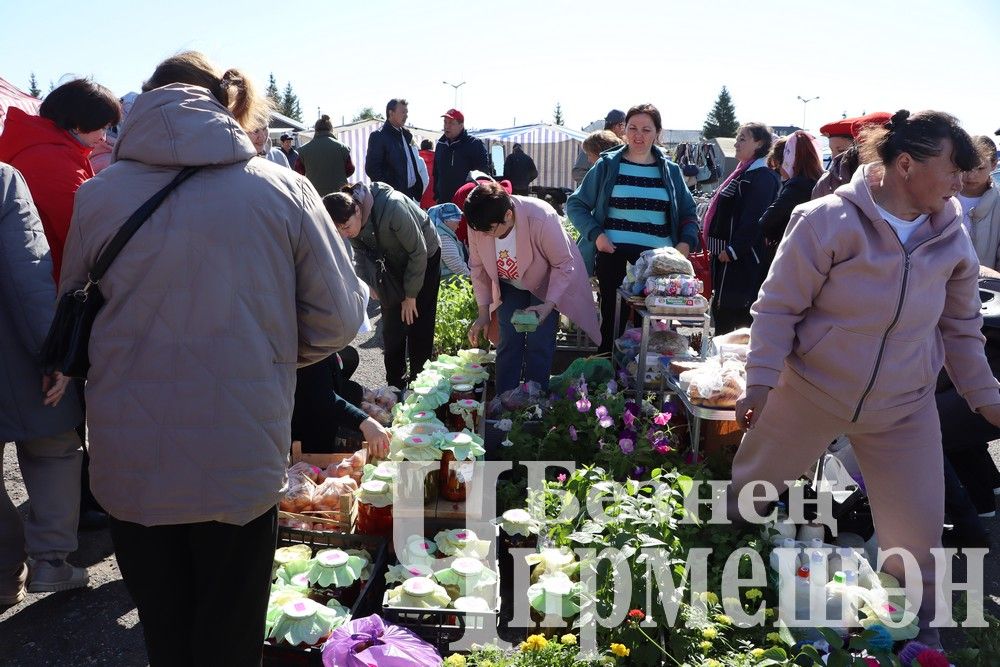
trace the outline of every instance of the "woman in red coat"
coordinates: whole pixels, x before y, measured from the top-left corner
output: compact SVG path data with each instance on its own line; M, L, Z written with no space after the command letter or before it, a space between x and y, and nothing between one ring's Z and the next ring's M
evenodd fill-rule
M38 116L32 116L16 108L9 109L0 143L0 161L11 164L24 176L40 216L44 231L52 253L53 273L58 285L62 256L71 220L75 194L80 185L94 175L89 156L93 147L104 140L108 128L121 120L121 108L118 99L106 88L87 79L75 79L53 90L42 102Z

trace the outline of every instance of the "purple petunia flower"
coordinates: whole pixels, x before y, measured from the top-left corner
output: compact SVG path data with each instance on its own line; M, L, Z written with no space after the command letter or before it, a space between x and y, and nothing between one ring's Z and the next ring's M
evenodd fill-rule
M619 441L619 446L621 450L624 454L628 455L633 453L635 448L634 440L627 438L621 438Z
M570 425L568 428L568 430L570 437L571 441L572 441L576 442L578 438L578 435L576 430L574 426Z
M618 392L618 386L617 382L612 378L607 384L607 396L611 396Z
M653 448L656 453L663 455L668 453L673 450L669 445L665 444L656 444Z
M584 413L588 412L591 408L591 403L585 394L582 398L576 401L576 405L577 409L580 413Z
M627 410L623 414L623 421L626 426L632 427L636 419L635 415Z
M598 418L599 424L602 428L608 428L612 426L614 421L605 405L601 405L595 410L595 414Z
M632 471L634 478L639 478L647 469L643 466L636 466Z

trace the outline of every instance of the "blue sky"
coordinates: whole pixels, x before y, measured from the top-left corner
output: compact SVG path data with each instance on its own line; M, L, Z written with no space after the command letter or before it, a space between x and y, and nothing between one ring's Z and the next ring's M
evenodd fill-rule
M453 89L441 82L462 83L458 104L470 127L501 127L551 119L554 106L560 102L568 125L577 129L616 108L649 101L660 107L666 128L699 129L723 84L730 88L739 120L801 125L804 105L795 98L820 96L806 105L807 126L876 110L937 108L957 115L971 133L991 133L1000 126L999 48L1000 4L994 0L811 2L807 0L609 2L512 0L494 3L426 2L240 2L174 0L170 3L129 3L95 0L75 6L49 0L2 0L3 38L0 42L0 75L24 90L33 71L44 89L68 75L88 75L120 94L137 89L161 59L182 49L200 49L221 67L241 67L264 87L272 71L282 87L289 80L301 99L305 122L314 122L319 107L338 123L367 105L382 109L391 96L409 99L411 125L440 128L440 114L453 105Z

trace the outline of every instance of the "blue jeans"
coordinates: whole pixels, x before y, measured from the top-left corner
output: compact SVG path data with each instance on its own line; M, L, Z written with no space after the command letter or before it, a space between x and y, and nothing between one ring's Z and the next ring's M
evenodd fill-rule
M501 303L497 313L499 325L499 341L496 366L497 394L513 389L522 381L522 367L524 381L536 381L547 391L555 346L555 335L560 314L554 309L533 333L517 333L510 321L515 310L543 303L528 291L519 289L501 280L500 285Z

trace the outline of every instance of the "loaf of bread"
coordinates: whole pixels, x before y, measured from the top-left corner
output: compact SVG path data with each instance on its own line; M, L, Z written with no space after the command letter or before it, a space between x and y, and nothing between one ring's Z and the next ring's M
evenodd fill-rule
M669 371L671 375L675 377L686 371L696 369L702 366L705 363L701 361L683 360L672 360L669 365Z

